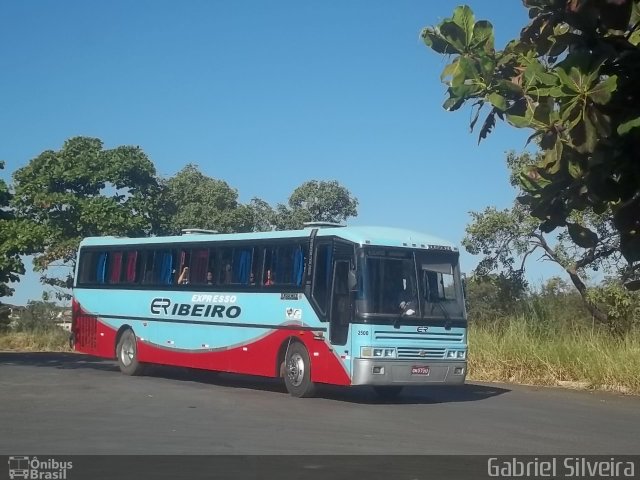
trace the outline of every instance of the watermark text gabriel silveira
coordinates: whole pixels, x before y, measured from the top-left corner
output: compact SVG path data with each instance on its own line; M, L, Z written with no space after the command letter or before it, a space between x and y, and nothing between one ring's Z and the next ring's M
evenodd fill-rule
M628 460L618 460L613 457L606 459L575 456L569 457L520 458L492 457L487 460L487 472L489 477L510 478L631 478L635 477L636 466L634 461Z

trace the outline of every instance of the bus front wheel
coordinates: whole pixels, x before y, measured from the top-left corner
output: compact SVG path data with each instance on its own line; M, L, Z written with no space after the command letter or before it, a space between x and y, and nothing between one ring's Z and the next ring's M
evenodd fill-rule
M294 341L288 348L286 353L284 379L287 390L293 397L310 397L314 395L315 391L315 384L311 381L310 358L306 348L303 344Z
M133 376L142 374L144 366L138 361L137 350L137 343L135 333L130 329L126 329L121 335L117 343L116 350L116 354L119 367L122 373Z

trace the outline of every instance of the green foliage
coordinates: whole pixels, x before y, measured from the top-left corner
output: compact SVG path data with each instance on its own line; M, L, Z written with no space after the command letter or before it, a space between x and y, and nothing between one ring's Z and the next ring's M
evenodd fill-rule
M351 217L355 217L357 213L358 200L350 194L349 190L335 181L322 181L312 180L304 183L295 189L289 198L287 206L279 204L276 209L276 223L278 229L296 229L301 228L305 222L318 221L340 223Z
M170 230L176 233L185 228L200 228L214 230L224 233L250 231L253 226L253 214L251 209L238 203L238 192L223 181L206 176L194 164L188 164L174 176L167 181L167 196L171 205L173 214L170 220Z
M122 146L113 149L105 150L101 141L95 138L77 137L67 140L59 151L46 150L13 174L15 194L11 203L17 217L29 225L29 231L25 233L36 248L34 263L36 269L43 273L42 279L44 283L58 288L59 298L69 298L65 290L71 287L76 253L80 240L85 237L103 235L130 236L142 236L163 232L166 222L162 191L157 179L154 165L139 147ZM68 273L61 278L46 275L46 270L53 266L66 268Z
M223 181L209 177L200 172L195 165L189 164L166 182L171 214L170 229L177 234L183 228L201 228L227 232L266 231L303 228L304 222L315 221L341 222L352 216L357 215L357 201L348 190L336 181L308 181L296 188L289 198L287 205L279 204L274 208L260 198L253 198L246 206L238 201L238 192Z
M493 50L493 27L486 21L476 22L469 6L456 7L452 18L445 19L436 27L425 28L422 33L425 44L438 53L452 55L452 60L444 69L442 78L447 86L446 110L454 110L471 101L475 110L470 124L473 129L483 108L488 110L479 133L480 141L491 132L498 118L517 128L528 128L544 153L538 161L519 172L518 178L523 191L519 199L539 221L542 232L549 232L560 227L569 227L568 233L577 245L588 248L597 243L596 233L587 226L572 226L571 217L578 212L591 211L597 214L610 211L620 242L619 248L629 263L640 261L640 171L637 166L640 149L640 81L640 0L605 0L598 2L583 0L524 0L531 21L522 31L519 39L510 41L503 50Z
M502 273L498 274L489 274L481 276L475 275L465 281L465 294L469 319L473 323L498 322L502 319L520 313L522 309L521 304L527 294L527 284L521 275L508 275Z
M0 179L0 297L13 295L14 289L9 286L10 283L19 281L19 275L24 274L25 270L21 255L29 254L34 249L35 243L31 233L39 227L21 219L17 219L13 210L10 206L12 195L6 183ZM0 170L4 169L4 162L0 161Z
M640 327L640 294L637 292L632 292L627 289L619 282L611 279L598 288L590 289L589 296L592 301L600 306L607 313L608 321L608 326L611 332L617 335L623 335L629 332L635 327Z
M63 310L53 302L44 300L42 301L29 301L26 307L21 313L15 324L14 330L20 332L44 332L61 328L56 325L59 320L59 316Z
M9 327L11 321L10 316L12 306L0 303L0 333L6 331Z
M553 236L544 231L539 223L531 214L529 206L516 202L510 209L498 210L491 206L480 212L471 212L472 221L467 227L463 245L473 255L484 255L475 270L476 275L483 276L496 272L507 277L517 279L522 276L532 255L538 255L542 259L555 263L565 271L593 316L603 323L608 323L606 313L598 308L598 304L588 294L587 281L589 274L600 270L626 279L637 274L635 269L626 267L622 261L619 246L620 236L614 226L613 215L609 209L599 214L589 208L571 214L565 227L557 230ZM507 164L511 171L510 180L513 186L519 189L518 174L522 169L539 161L540 155L534 156L527 153L520 155L508 153Z
M248 205L248 206L252 219L253 231L261 232L275 230L277 225L276 213L272 207L265 201L254 196Z

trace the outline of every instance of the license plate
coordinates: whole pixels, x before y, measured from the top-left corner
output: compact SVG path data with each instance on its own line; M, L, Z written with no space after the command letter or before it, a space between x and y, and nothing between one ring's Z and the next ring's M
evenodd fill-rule
M428 366L413 366L411 369L411 374L414 375L429 375L430 371L430 367Z

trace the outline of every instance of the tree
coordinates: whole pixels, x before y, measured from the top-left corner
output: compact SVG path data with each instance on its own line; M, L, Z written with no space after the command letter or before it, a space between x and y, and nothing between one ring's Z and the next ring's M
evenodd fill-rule
M56 325L62 310L55 302L44 300L29 300L26 307L21 313L16 323L16 329L19 331L32 331L36 330L45 331L60 328Z
M139 147L123 146L105 150L102 141L96 138L75 137L65 141L59 151L48 150L43 152L13 174L15 194L11 204L17 216L37 227L32 230L31 238L38 246L34 260L35 269L42 273L42 282L57 289L57 298L69 298L67 290L72 284L76 253L80 240L85 237L103 235L128 236L143 236L164 232L166 221L162 187L158 182L154 165ZM62 267L68 272L61 277L47 273L51 267Z
M175 234L185 228L200 228L226 232L264 231L302 228L305 222L316 221L341 222L357 214L357 201L346 188L335 181L320 181L314 180L303 183L292 192L286 205L280 203L274 208L262 199L255 197L247 204L239 203L237 190L228 185L225 181L206 176L194 164L189 164L166 182L171 215L170 228Z
M572 220L572 214L588 211L598 215L609 211L620 240L620 250L636 276L640 254L640 88L640 0L523 0L531 21L521 32L520 38L510 41L503 50L495 51L493 26L487 21L476 21L470 7L456 7L452 17L444 20L437 26L423 29L421 35L428 47L440 54L451 55L452 60L441 73L449 94L443 108L453 111L470 102L475 110L470 124L473 130L484 107L488 112L479 131L479 140L486 138L499 118L514 127L530 129L543 154L535 165L529 165L517 175L523 191L518 199L539 222L539 232L548 233L557 228L568 228L568 233L577 245L589 248L599 241L598 233L587 226L576 227ZM640 289L640 281L628 284Z
M587 280L590 272L598 271L619 275L622 261L619 246L619 235L613 224L613 216L609 210L599 214L590 209L580 212L573 212L566 227L557 229L552 237L542 229L539 222L532 216L528 206L515 202L511 208L500 210L490 206L481 212L471 212L472 221L467 227L463 245L473 255L484 255L474 272L481 277L496 272L508 277L521 278L532 255L540 255L544 259L555 263L565 271L582 298L591 314L604 325L610 320L592 299L587 288ZM511 170L511 184L518 187L518 173L524 166L536 163L540 158L529 154L517 155L509 153L507 162ZM585 232L596 232L590 241L575 242L576 235L573 229Z
M522 276L502 273L491 273L484 275L474 275L465 280L465 294L470 322L480 322L495 321L499 319L504 319L520 312L520 303L525 299L527 292L527 284Z
M225 233L232 232L244 232L252 230L253 224L253 211L247 206L241 205L238 201L238 192L229 186L225 181L206 176L200 171L196 165L188 164L173 177L167 181L168 198L171 204L173 214L170 221L170 228L175 233L179 233L182 228L198 228L214 230Z
M636 292L632 292L624 288L617 278L609 278L604 281L600 288L593 289L589 292L590 300L595 304L599 305L602 310L605 311L609 319L608 326L611 333L621 336L630 331L634 326L640 326L640 295Z
M349 218L357 215L358 200L352 196L348 189L335 181L324 181L312 180L304 183L294 190L288 200L288 205L279 204L276 208L275 216L278 229L291 229L302 228L304 223L314 221L340 223Z
M14 211L10 206L12 195L6 183L0 179L0 297L11 296L15 290L8 285L19 280L19 275L25 274L25 268L21 256L30 253L35 244L32 235L33 231L38 229L38 225L31 225L21 219L16 218ZM0 170L4 169L4 162L0 161Z
M252 219L253 231L263 232L275 230L277 226L276 213L272 207L265 201L256 197L253 197L248 206L249 210L251 213Z

